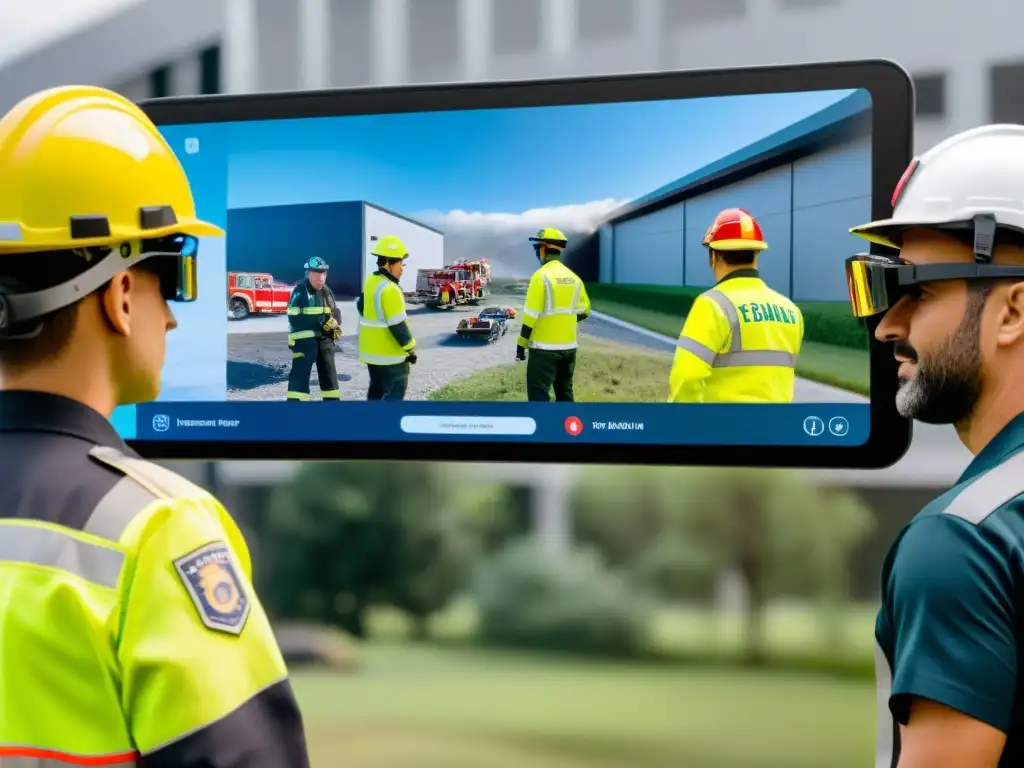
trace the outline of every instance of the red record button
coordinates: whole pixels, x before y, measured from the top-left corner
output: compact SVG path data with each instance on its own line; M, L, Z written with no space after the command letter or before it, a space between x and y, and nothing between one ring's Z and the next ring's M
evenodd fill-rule
M582 433L583 427L582 421L578 418L574 416L569 416L565 422L565 431L571 435L578 435Z

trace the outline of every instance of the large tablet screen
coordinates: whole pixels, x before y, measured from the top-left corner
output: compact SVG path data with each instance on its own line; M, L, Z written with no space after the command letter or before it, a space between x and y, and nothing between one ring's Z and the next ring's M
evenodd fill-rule
M170 334L164 387L158 402L121 409L114 418L123 434L132 440L291 443L508 443L510 460L529 460L529 446L582 446L858 446L869 439L871 427L869 331L851 314L843 260L865 247L847 230L872 218L872 97L866 89L849 89L553 106L425 111L161 125L191 180L200 215L224 226L226 238L201 242L198 301L175 307L179 326Z

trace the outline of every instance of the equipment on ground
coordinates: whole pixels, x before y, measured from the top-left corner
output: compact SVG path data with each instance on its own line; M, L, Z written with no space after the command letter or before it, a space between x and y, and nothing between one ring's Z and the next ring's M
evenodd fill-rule
M461 337L485 340L489 343L496 341L507 333L507 321L515 317L515 310L510 308L488 307L477 315L460 320L455 332Z

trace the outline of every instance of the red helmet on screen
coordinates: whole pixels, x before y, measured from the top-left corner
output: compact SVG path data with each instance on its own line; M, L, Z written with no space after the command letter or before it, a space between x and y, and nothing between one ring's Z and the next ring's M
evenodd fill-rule
M742 208L731 208L722 211L717 215L705 234L703 245L718 251L762 251L768 248L760 226L754 217Z

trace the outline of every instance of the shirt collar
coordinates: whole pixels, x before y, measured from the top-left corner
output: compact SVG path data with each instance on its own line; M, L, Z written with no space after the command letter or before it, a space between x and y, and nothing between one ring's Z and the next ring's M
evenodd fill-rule
M1013 419L989 441L970 463L958 481L958 484L970 479L1003 462L1024 447L1024 412Z
M387 279L396 284L398 284L399 280L387 270L383 268L379 268L376 273L377 274Z
M753 278L759 278L759 271L755 268L743 268L734 270L718 281L719 284L728 280L735 278L740 278L744 277Z
M73 436L97 445L117 448L124 451L129 450L109 420L100 413L80 402L62 396L43 392L23 390L0 391L0 433L11 432L49 432Z

